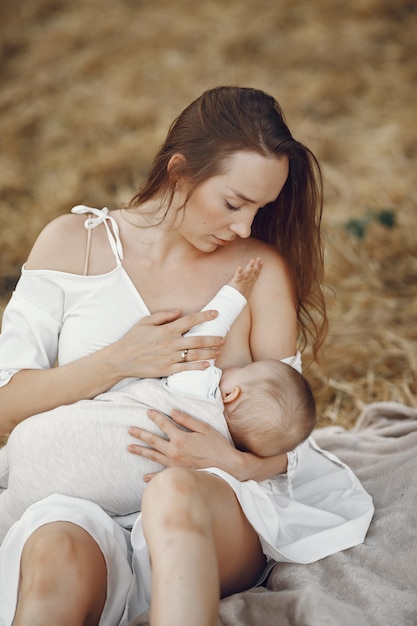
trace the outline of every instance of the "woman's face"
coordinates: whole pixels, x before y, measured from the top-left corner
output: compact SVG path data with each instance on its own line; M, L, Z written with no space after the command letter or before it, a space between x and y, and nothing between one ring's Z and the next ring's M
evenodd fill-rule
M254 152L237 152L227 159L222 173L207 180L196 188L187 203L184 212L181 211L182 220L179 225L179 231L191 244L201 251L210 252L221 246L225 246L237 237L246 238L250 236L252 222L258 210L262 210L263 206L277 198L288 176L288 160L286 156L279 158L262 156ZM186 193L186 183L182 190L182 194Z

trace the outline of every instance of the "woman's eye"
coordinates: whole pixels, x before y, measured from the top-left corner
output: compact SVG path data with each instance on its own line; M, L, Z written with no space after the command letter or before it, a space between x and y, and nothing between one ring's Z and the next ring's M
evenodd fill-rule
M226 202L226 207L230 210L235 211L239 211L240 209L240 207L238 207L231 205L227 200Z

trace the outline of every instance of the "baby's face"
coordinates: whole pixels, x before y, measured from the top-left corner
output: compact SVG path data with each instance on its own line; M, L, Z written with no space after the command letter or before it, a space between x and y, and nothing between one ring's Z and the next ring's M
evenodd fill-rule
M260 362L253 362L241 367L232 367L223 370L222 376L220 382L220 389L222 393L228 393L235 387L245 385L245 383L252 384L259 375L265 376L267 372L266 366Z
M234 387L240 385L242 381L240 375L243 368L236 367L232 367L223 370L220 382L220 389L222 393L227 393L231 391Z

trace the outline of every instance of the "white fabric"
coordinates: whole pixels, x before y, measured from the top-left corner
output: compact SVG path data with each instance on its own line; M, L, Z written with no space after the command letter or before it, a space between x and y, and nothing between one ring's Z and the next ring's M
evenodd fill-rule
M152 407L168 415L176 408L193 415L215 428L232 443L223 412L224 408L219 389L221 371L214 364L214 359L208 369L200 371L188 371L172 375L165 379L137 380L133 379L111 391L101 394L93 400L85 400L36 415L18 425L10 435L7 445L0 449L0 544L11 526L31 504L56 493L92 500L112 516L124 516L139 510L145 485L142 478L145 474L162 470L162 466L142 457L135 457L126 451L129 441L128 429L132 424L162 435L161 430L147 418L147 410ZM246 304L246 298L230 285L222 287L205 308L219 310L216 318L192 328L186 335L225 335ZM121 248L114 246L115 252Z
M280 360L283 362L291 366L295 369L300 373L302 373L302 364L301 355L300 351L297 351L295 355Z
M200 372L188 371L173 375L165 379L138 380L130 379L126 384L100 395L93 400L85 400L42 413L22 422L11 433L7 445L0 449L0 545L11 526L31 504L55 493L91 500L112 516L125 516L139 510L145 485L142 478L145 474L162 470L162 466L142 457L135 457L127 452L127 444L133 440L128 434L128 427L133 424L163 436L157 426L147 418L147 410L152 406L168 416L173 408L181 409L215 428L232 443L224 415L224 409L218 385L221 372L213 363L210 367ZM246 304L246 298L231 286L225 285L205 308L219 311L216 318L191 329L186 335L226 335L232 324ZM290 460L288 473L292 476L295 468Z
M102 276L80 276L46 270L30 271L24 269L11 301L6 309L0 341L0 356L1 384L6 384L13 372L26 368L46 368L52 366L57 356L59 364L63 364L117 341L142 317L150 313L121 264L117 233L107 228L108 235L115 240L112 246L116 257L116 269ZM300 461L292 476L293 499L289 491L286 476L279 476L260 484L250 481L240 483L226 473L214 468L207 470L222 476L234 489L246 515L259 534L263 548L268 557L305 563L359 543L363 540L373 513L372 500L348 468L339 461L320 450L311 438L296 451ZM10 626L15 606L19 572L9 564L18 562L25 539L36 527L54 519L72 519L73 515L80 515L79 523L96 537L109 525L113 529L114 522L97 507L86 507L87 501L53 495L49 501L32 506L20 521L13 526L0 549L0 625ZM146 608L149 598L150 575L149 560L140 525L140 515L132 514L130 521L136 520L132 536L132 544L136 550L133 565L135 574L127 614L129 619ZM126 549L124 535L112 530L106 547L99 541L111 569L110 577L113 581L114 554ZM120 613L118 605L124 590L108 596L106 610ZM119 622L103 615L100 626L114 626ZM108 221L107 213L96 212L96 224ZM131 583L124 579L120 583L127 593ZM85 206L76 210L87 213L92 210ZM26 519L32 519L29 532L26 525ZM290 359L296 364L298 356ZM127 617L119 623L125 625Z
M82 276L47 270L27 270L23 267L21 277L4 313L0 341L0 370L6 373L0 383L4 386L9 380L8 371L18 371L22 369L41 369L52 367L57 356L60 366L94 352L122 338L130 328L142 318L150 313L122 266L118 266L107 274L96 276Z
M246 298L230 285L224 285L215 296L202 310L217 310L219 314L215 319L192 327L185 335L190 336L197 336L208 335L225 337L234 321L246 305ZM221 376L221 370L215 366L215 360L210 360L210 367L204 370L196 370L180 372L167 378L167 386L175 391L194 396L213 398L219 393L219 384Z
M17 598L20 562L20 555L27 539L37 528L49 522L58 521L69 521L79 525L90 533L100 547L105 559L108 571L107 598L99 626L125 626L128 621L127 616L126 595L133 583L131 560L130 533L125 530L96 505L88 501L59 495L54 495L31 506L24 514L19 522L10 531L0 548L0 626L10 626L14 616Z
M224 415L223 403L220 395L216 398L199 398L174 391L166 386L166 379L144 379L130 383L118 391L109 391L92 400L85 400L31 417L20 424L13 430L6 445L0 449L0 545L11 525L16 521L31 504L55 493L86 499L96 503L112 516L124 516L140 510L142 497L146 484L143 480L144 474L160 471L162 466L143 457L133 455L127 451L128 443L138 443L127 431L132 424L163 436L162 431L148 418L147 412L152 406L168 416L174 407L195 416L215 428L232 443Z
M70 209L72 213L80 215L87 213L90 214L84 224L86 229L90 230L101 224L105 226L111 248L115 257L117 265L121 265L124 255L123 249L119 234L119 228L117 222L109 213L109 209L105 207L101 209L94 208L83 205L78 205ZM96 217L92 217L93 214Z
M259 483L252 481L241 483L231 476L216 468L209 470L225 479L233 488L247 517L259 534L264 553L271 559L282 562L310 563L363 542L374 511L371 496L365 492L359 481L350 469L335 456L320 449L312 436L297 448L298 458L298 466L292 481L292 494L288 488L288 484L283 476L279 475Z
M21 277L4 312L0 340L0 386L7 384L13 374L22 369L42 369L52 367L57 359L60 366L92 353L121 339L131 327L150 312L121 263L122 248L118 235L114 236L106 223L110 219L105 209L101 211L88 207L75 207L78 213L95 213L96 217L86 221L87 228L94 228L102 222L106 225L110 243L115 256L116 267L105 275L85 276L50 270L27 270L23 265ZM111 217L113 228L115 223Z

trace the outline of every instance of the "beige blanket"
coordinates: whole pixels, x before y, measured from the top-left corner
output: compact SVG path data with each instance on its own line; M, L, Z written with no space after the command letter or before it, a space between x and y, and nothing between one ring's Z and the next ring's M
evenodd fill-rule
M315 437L320 446L334 453L351 466L374 499L376 513L364 544L331 556L310 565L276 564L264 587L249 590L222 600L218 625L225 626L412 626L417 625L417 410L397 403L376 403L368 406L360 416L354 429L348 432L337 426L315 431ZM149 625L149 617L147 613L131 622L129 626Z

